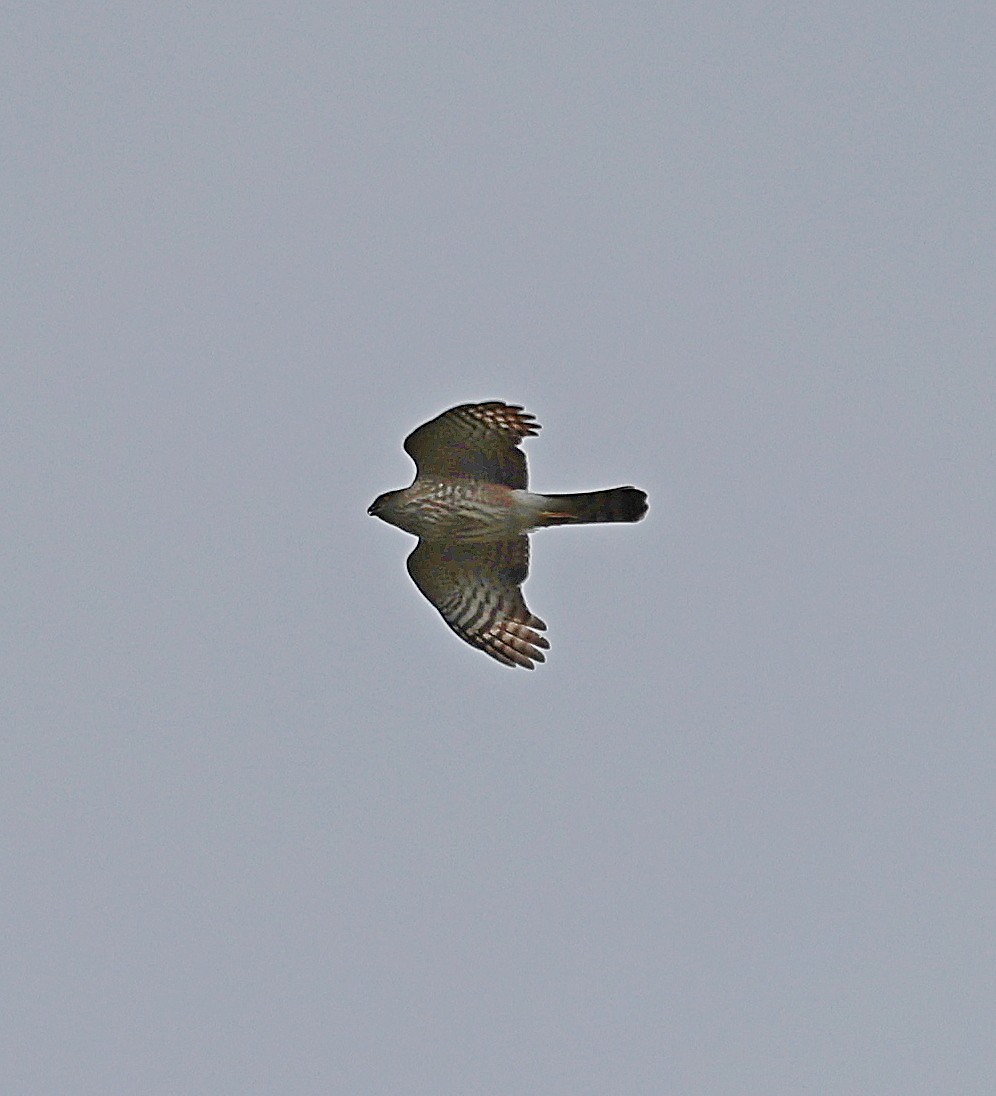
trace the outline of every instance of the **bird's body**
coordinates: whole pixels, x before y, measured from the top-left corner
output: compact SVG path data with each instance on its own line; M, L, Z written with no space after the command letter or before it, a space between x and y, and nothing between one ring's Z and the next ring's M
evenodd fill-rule
M549 496L481 481L453 479L435 481L418 479L411 487L381 496L370 510L372 514L414 535L431 539L488 543L555 525L639 520L646 509L643 493L629 487L569 495Z
M416 478L410 487L381 494L367 512L421 538L408 561L409 573L422 593L434 604L451 628L462 638L505 664L533 668L550 644L538 633L547 626L527 609L519 588L528 573L528 533L551 525L639 521L647 511L645 493L631 486L562 496L530 493L525 455L519 447L523 438L536 434L540 426L518 406L494 401L456 406L415 430L405 441L405 448L417 464Z
M373 514L406 531L428 539L486 543L525 533L534 527L530 493L483 481L453 478L435 480L418 478L411 487L382 495L370 510Z

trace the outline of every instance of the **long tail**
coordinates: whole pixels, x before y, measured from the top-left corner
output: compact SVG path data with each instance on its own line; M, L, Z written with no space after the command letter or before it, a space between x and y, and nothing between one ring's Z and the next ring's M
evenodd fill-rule
M600 491L562 495L547 495L540 516L543 525L555 525L580 523L635 522L641 520L647 511L646 493L631 486L625 486Z

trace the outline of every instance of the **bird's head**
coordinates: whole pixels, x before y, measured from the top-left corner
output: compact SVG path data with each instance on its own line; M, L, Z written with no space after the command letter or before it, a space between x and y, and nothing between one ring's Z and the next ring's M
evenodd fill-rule
M409 498L409 491L401 489L380 494L368 508L368 514L375 516L389 524L418 536L420 524L417 506L413 507Z
M391 502L393 498L399 492L391 491L379 495L368 508L368 515L380 517L384 520L390 520L389 516L392 510Z

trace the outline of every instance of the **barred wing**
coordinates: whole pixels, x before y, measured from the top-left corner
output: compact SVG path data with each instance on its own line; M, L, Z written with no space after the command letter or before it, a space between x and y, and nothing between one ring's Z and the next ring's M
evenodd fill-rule
M463 640L506 665L534 669L534 662L543 662L550 643L538 632L546 629L546 624L528 610L519 587L528 575L528 538L524 535L506 541L476 544L420 540L407 561L409 574L422 594L435 606L451 629Z
M521 407L498 401L461 405L448 410L418 428L405 439L404 447L416 464L418 477L427 479L461 477L501 484L516 489L525 489L528 485L527 459L519 446L523 438L535 435L540 428L532 415L525 413Z

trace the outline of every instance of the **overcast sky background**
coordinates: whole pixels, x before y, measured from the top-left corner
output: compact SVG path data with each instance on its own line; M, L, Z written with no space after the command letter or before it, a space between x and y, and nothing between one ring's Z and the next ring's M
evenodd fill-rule
M4 1089L21 1096L207 1093L662 1094L992 1093L996 1068L996 747L993 460L996 380L996 16L990 3L682 4L142 4L8 4L0 28L4 184L2 722L0 773ZM375 494L411 482L403 436L446 406L484 398L523 403L545 427L527 446L534 488L575 491L632 482L650 493L643 524L536 534L527 603L549 623L550 658L533 673L503 668L457 640L405 575L411 538L365 515Z

